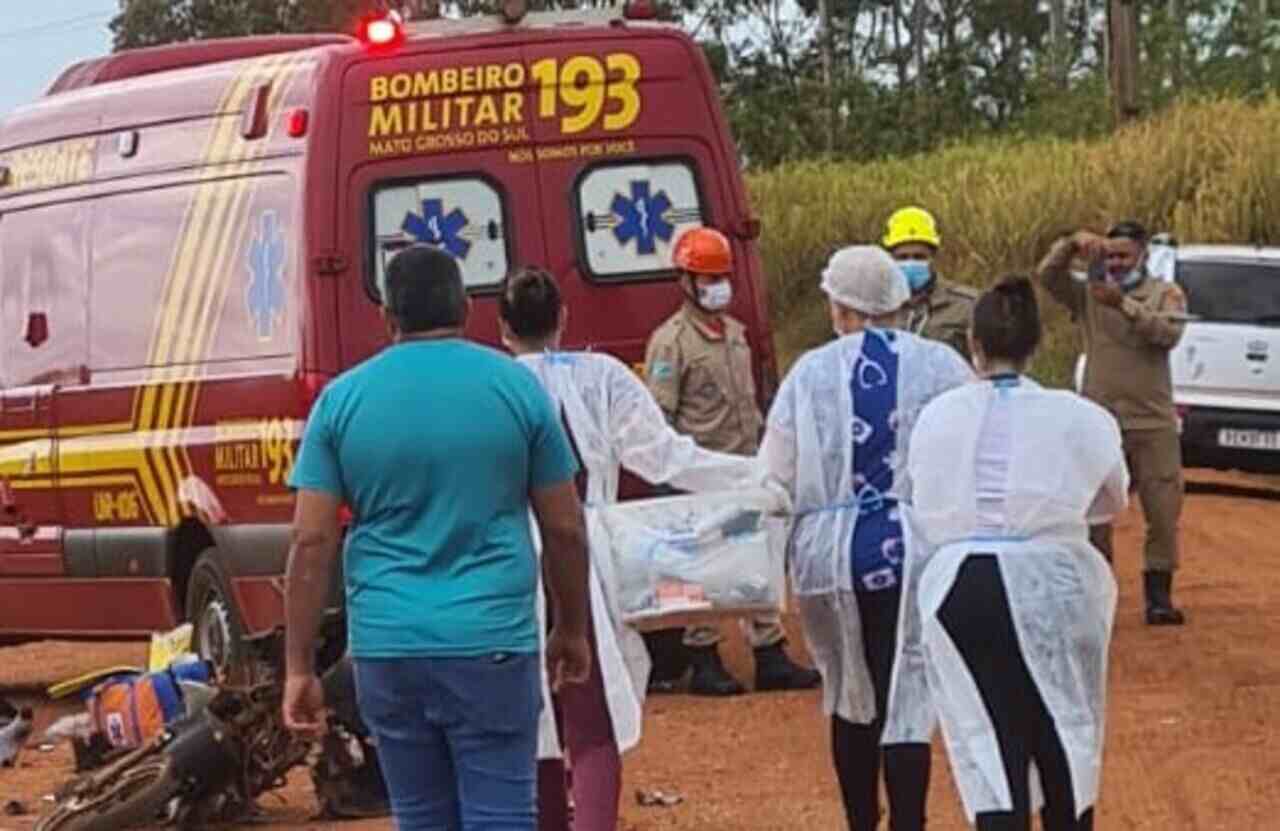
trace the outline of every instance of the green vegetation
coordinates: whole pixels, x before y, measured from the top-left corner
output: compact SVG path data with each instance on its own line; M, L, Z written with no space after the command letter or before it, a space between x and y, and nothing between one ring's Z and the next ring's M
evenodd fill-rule
M866 164L805 162L781 166L749 177L754 203L764 222L762 241L778 344L785 367L799 352L829 338L830 330L817 278L828 255L843 244L879 241L885 219L897 207L915 202L936 213L944 238L939 270L950 278L982 288L1007 271L1030 271L1059 232L1086 226L1101 231L1115 219L1135 216L1154 230L1173 231L1181 242L1280 243L1280 98L1272 96L1256 104L1224 99L1183 104L1106 137L1073 141L996 139L954 146L933 153ZM1074 325L1044 296L1049 336L1032 372L1047 384L1067 385L1079 344Z

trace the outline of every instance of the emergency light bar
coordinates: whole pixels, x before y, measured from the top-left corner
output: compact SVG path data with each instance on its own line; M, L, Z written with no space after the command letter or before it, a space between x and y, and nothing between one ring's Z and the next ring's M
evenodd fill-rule
M379 50L386 50L393 49L402 44L405 38L404 21L398 12L388 11L367 16L361 20L358 30L358 37L369 48Z

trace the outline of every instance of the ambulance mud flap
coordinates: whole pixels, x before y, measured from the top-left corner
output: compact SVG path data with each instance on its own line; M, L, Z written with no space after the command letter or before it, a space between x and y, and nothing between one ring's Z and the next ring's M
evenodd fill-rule
M169 576L169 533L167 529L145 527L109 529L68 530L64 539L64 564L68 577L79 579L102 578L164 578Z
M219 557L230 578L279 576L285 572L290 544L291 526L286 524L246 524L216 527L209 529L219 553Z

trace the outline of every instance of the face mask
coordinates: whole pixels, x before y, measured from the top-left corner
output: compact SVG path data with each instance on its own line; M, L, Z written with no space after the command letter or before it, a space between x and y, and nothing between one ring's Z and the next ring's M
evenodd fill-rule
M1145 273L1144 268L1140 267L1134 269L1118 278L1117 283L1121 289L1127 291L1137 286L1145 278Z
M906 279L912 294L916 293L928 286L932 278L930 262L921 260L911 260L907 261L898 261L898 267Z
M729 306L733 298L732 286L729 280L725 279L708 285L701 286L697 289L698 303L705 310L714 312L723 310Z

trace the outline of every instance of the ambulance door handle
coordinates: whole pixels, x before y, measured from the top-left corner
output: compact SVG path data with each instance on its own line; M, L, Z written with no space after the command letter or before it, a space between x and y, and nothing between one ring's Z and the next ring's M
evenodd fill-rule
M340 274L346 271L348 267L348 260L343 254L330 252L314 256L312 263L314 273L325 276L331 276Z
M29 312L24 339L31 348L37 348L48 340L49 332L47 313L40 311Z
M14 497L14 493L7 477L0 477L0 507L6 515L12 517L18 513L18 506Z
M11 519L19 537L19 543L24 544L30 543L37 533L38 529L22 512L14 496L14 492L7 477L0 477L0 507L7 518Z

